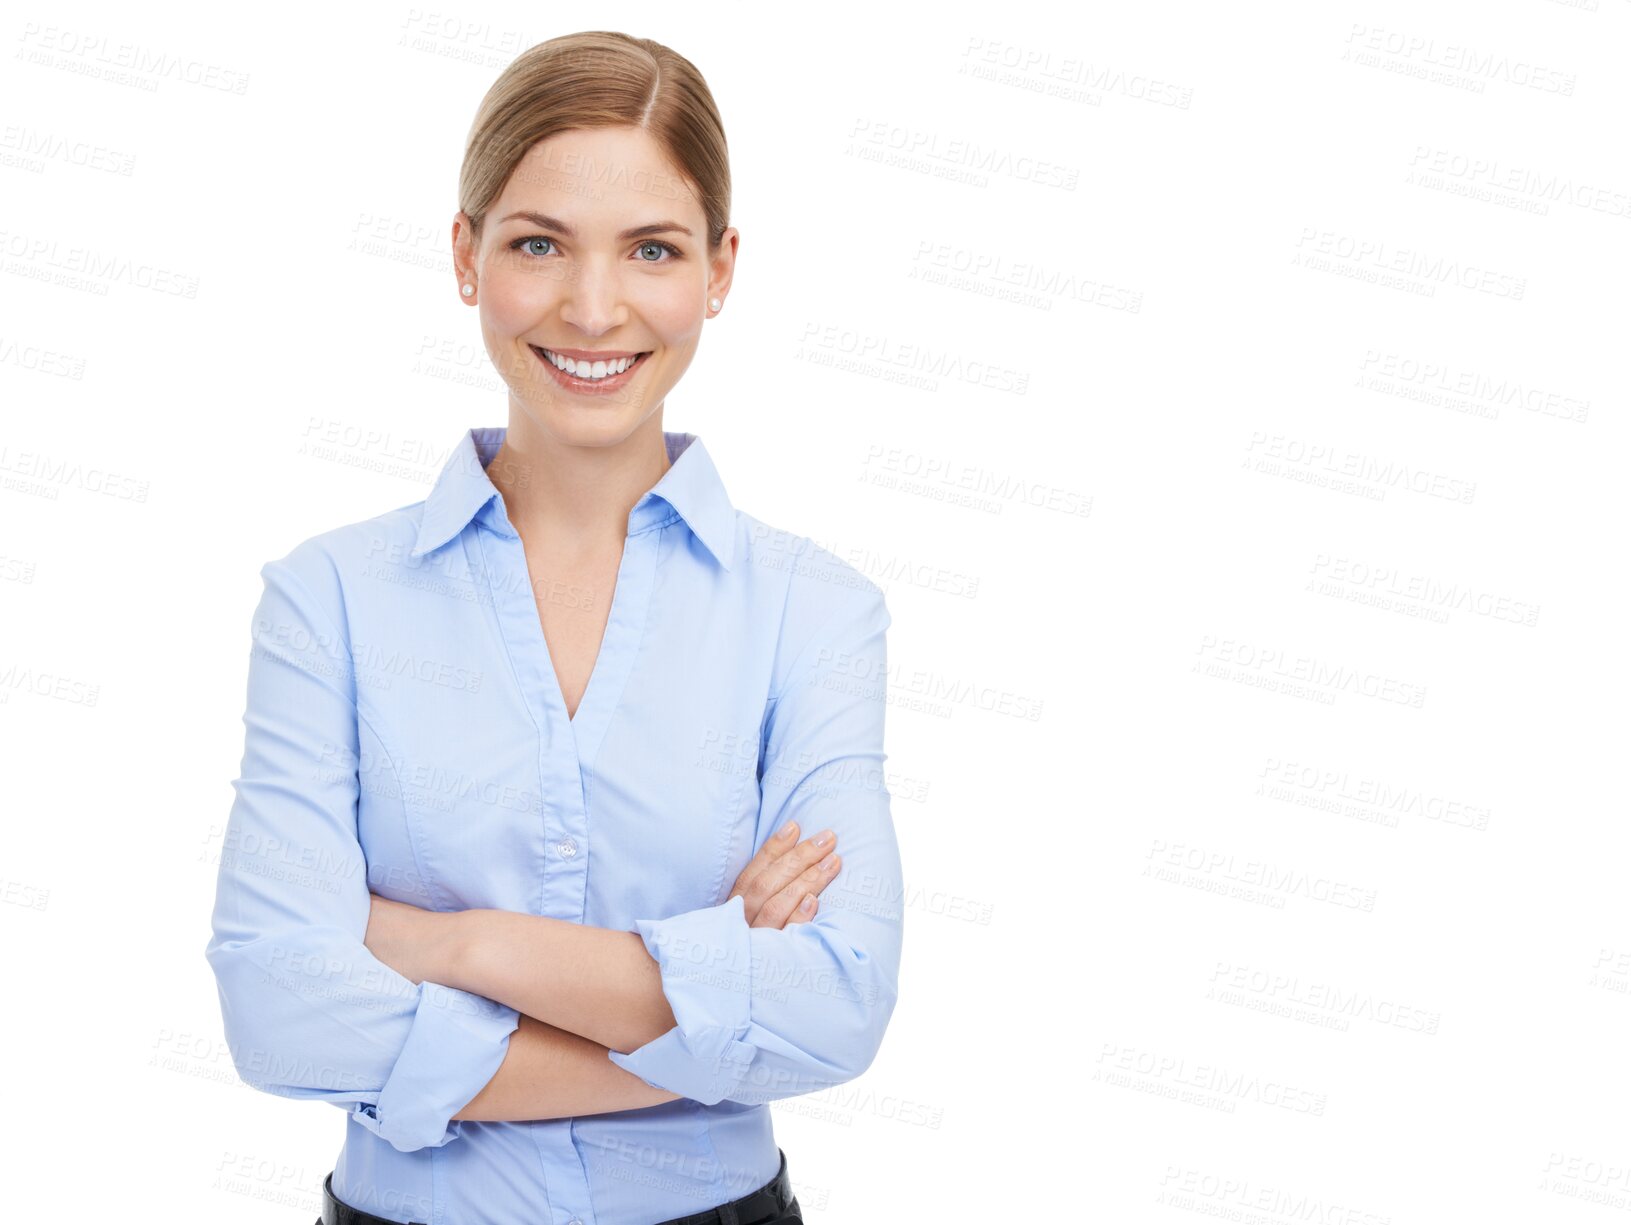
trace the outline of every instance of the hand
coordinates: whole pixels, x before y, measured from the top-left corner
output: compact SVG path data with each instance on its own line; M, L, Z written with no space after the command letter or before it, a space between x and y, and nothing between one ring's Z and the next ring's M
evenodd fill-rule
M744 913L750 927L767 927L782 929L789 924L809 921L815 915L818 903L814 899L836 876L842 861L835 851L836 836L832 830L822 831L831 840L819 847L814 838L794 846L798 831L797 822L790 822L767 842L742 871L726 900L739 895L744 898ZM808 896L812 899L808 909L800 909L800 903Z
M370 893L370 916L364 940L365 945L376 958L417 985L427 980L446 983L448 978L442 973L452 946L457 914L431 911L409 904L394 901Z

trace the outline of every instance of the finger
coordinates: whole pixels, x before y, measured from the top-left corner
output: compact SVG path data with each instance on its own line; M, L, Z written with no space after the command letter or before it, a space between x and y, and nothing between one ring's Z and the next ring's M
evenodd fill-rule
M816 911L816 903L805 906L798 899L812 897L811 890L793 891L789 890L777 894L762 907L751 926L771 928L780 930L793 923L808 921L813 918Z
M759 909L754 925L782 928L788 920L806 921L814 915L815 907L800 909L807 896L820 894L837 875L842 862L840 856L834 851L802 873L765 901Z
M756 889L751 898L761 901L777 890L812 861L812 855L819 859L819 851L832 848L815 848L813 838L795 846L778 848L774 844L779 840L787 840L779 835L770 841L749 863L738 877L738 886L746 894Z
M738 884L744 887L761 871L778 860L795 846L799 830L798 821L789 821L760 848L738 876Z
M833 831L827 830L820 835L801 844L777 858L762 869L744 885L745 902L749 906L761 906L809 868L835 849L836 837ZM824 845L818 845L819 839L824 836L828 839Z
M767 893L749 893L749 887L762 872L794 848L800 824L795 820L789 820L768 840L741 870L726 901L738 896L743 897L745 917L750 926L754 925L757 910Z
M788 917L783 926L784 928L813 920L817 913L819 905L819 900L814 893L806 893L804 900Z

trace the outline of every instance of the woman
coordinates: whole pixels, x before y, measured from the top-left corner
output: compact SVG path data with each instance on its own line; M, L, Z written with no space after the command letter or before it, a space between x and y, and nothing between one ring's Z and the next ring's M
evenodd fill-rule
M487 351L509 390L508 426L467 430L424 501L315 536L261 570L265 590L254 618L244 757L223 852L208 958L217 980L228 1042L241 1076L263 1091L337 1104L353 1123L325 1187L324 1222L631 1224L802 1221L767 1104L853 1079L872 1062L895 1004L902 937L901 872L883 767L886 604L879 588L835 556L733 508L700 437L663 430L663 407L729 290L736 249L725 138L709 89L689 61L653 41L598 31L548 41L520 56L488 92L468 140L452 237L459 295L478 312Z

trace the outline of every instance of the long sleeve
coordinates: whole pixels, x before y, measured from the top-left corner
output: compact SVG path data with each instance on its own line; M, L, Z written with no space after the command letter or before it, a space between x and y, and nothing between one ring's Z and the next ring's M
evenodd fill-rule
M663 988L677 1020L673 1029L630 1053L610 1052L611 1060L657 1087L710 1105L723 1099L751 1105L808 1093L853 1079L872 1064L897 1000L903 930L901 865L885 778L886 632L891 620L882 592L873 584L841 589L835 583L814 630L767 708L761 763L761 802L753 852L789 820L799 821L802 839L832 827L843 866L821 895L815 919L778 929L747 926L742 898L670 917L638 920L635 928L660 968Z
M229 1049L241 1078L256 1088L284 1097L323 1100L347 1110L353 1120L404 1152L447 1144L463 1130L451 1117L483 1088L501 1065L520 1016L513 1008L432 982L415 984L375 958L363 943L371 908L367 865L358 837L360 733L373 734L359 714L343 598L334 566L310 540L260 571L265 589L253 618L243 759L222 849L207 960L215 975Z

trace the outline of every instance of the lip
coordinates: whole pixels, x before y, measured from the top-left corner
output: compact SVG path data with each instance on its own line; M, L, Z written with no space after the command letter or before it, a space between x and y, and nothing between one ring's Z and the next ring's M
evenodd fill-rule
M634 351L595 351L560 349L549 350L559 355L577 360L614 360L621 357L637 356L637 360L620 374L596 380L583 379L562 370L549 360L541 346L529 344L537 359L558 385L575 394L595 396L609 394L623 388L642 367L650 352L638 353Z

